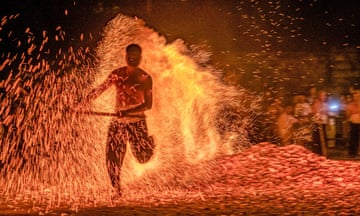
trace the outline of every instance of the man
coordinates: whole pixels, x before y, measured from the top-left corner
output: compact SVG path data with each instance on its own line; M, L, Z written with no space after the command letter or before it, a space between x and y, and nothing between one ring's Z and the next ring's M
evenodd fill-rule
M291 104L287 104L286 106L285 104L285 108L283 111L279 116L276 121L278 134L281 139L281 145L286 145L293 144L294 142L294 125L298 123L298 119L293 116L294 109L292 105Z
M354 157L358 156L359 155L358 150L359 150L360 132L360 89L354 89L352 95L353 93L353 101L346 106L346 113L350 123L349 150L349 156Z
M140 46L136 44L131 44L126 47L126 56L127 66L115 69L101 85L93 90L86 98L85 103L96 98L112 85L116 86L116 112L118 117L113 119L110 124L108 135L106 151L106 159L108 172L111 180L112 185L117 193L121 196L120 177L120 172L126 150L126 143L129 142L131 146L131 151L140 163L145 163L150 159L153 154L154 143L152 137L148 135L148 131L146 123L144 111L152 108L152 79L150 75L138 67L140 63L142 50Z
M312 114L314 119L315 127L313 131L313 139L315 150L316 152L321 154L322 155L327 156L327 146L326 141L327 139L325 131L326 131L326 126L328 122L328 109L327 96L327 92L323 90L318 91L318 96L317 98L312 105Z

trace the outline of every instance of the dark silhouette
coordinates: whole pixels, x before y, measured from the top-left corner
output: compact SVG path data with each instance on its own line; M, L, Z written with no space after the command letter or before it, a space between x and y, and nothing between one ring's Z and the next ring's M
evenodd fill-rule
M88 102L96 98L112 85L116 86L116 108L117 117L112 120L109 128L106 151L106 159L108 171L112 184L117 193L121 196L120 176L120 172L126 150L126 143L129 142L131 146L131 151L140 163L145 163L152 157L154 145L153 138L148 135L148 131L144 111L152 108L152 79L150 75L138 67L140 63L142 50L140 46L136 44L130 44L126 49L126 56L127 66L115 69L101 85L93 90L87 97L83 104Z

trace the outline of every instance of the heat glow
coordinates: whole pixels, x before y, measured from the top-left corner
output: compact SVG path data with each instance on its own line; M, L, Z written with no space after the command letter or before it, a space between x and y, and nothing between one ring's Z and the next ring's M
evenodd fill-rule
M103 37L93 57L87 48L59 50L54 61L44 59L42 48L49 39L44 32L43 41L39 46L29 41L29 46L33 55L17 54L1 54L2 68L11 69L11 76L1 84L7 92L2 101L0 112L6 132L2 134L1 152L0 159L5 164L1 171L0 186L2 195L9 200L22 200L30 205L36 203L45 205L48 209L60 206L96 206L111 203L111 186L105 163L105 150L108 126L112 117L85 115L77 114L71 111L72 106L106 78L113 69L125 65L125 47L131 43L138 43L143 49L143 59L140 66L153 77L153 108L146 113L150 135L154 137L156 147L154 157L147 164L139 164L128 150L122 169L121 181L124 192L122 201L144 199L148 194L184 190L195 187L212 175L212 166L209 161L221 155L237 152L249 146L248 135L258 101L244 90L225 85L221 80L221 72L208 64L209 53L200 51L194 47L188 47L181 39L168 43L164 37L145 25L143 21L119 14L105 26ZM89 106L88 110L110 112L114 110L115 89L109 89Z

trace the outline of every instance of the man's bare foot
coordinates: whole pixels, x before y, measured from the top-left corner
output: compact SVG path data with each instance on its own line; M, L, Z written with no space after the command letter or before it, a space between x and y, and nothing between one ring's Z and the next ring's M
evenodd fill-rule
M113 191L112 195L111 196L111 201L113 205L115 205L121 201L121 197L122 195L121 191Z

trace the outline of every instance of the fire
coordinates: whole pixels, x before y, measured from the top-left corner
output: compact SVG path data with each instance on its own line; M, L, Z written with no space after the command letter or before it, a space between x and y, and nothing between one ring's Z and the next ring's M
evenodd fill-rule
M21 104L11 109L2 109L1 114L7 121L7 126L14 126L12 131L8 130L2 143L1 160L5 162L5 168L1 170L4 177L0 179L0 187L10 200L16 197L29 197L42 204L47 197L51 199L47 205L67 205L95 203L110 203L111 187L105 163L105 149L108 126L112 117L80 115L71 111L72 105L105 79L112 70L124 64L124 47L130 43L138 43L143 49L143 60L140 66L153 77L154 85L153 93L154 99L153 108L146 113L149 130L156 143L155 155L147 164L139 164L134 158L128 148L121 174L121 182L125 191L124 199L135 199L165 188L170 189L175 185L185 185L194 179L206 179L211 173L211 165L206 162L217 156L234 152L249 145L246 132L251 126L252 120L249 109L243 107L256 107L256 102L247 93L226 85L219 78L220 71L202 62L205 57L189 48L180 40L167 44L166 39L148 27L140 20L127 17L119 14L104 28L104 37L97 49L97 65L87 56L88 48L76 50L72 47L58 51L55 65L43 59L37 64L23 56L22 62L26 62L32 70L29 78L25 78L27 71L21 70L15 75L11 76L3 84L9 91L2 103L2 107L9 107L16 102ZM90 105L89 109L96 111L113 112L115 103L114 98L114 89L110 89ZM223 114L225 109L241 121L241 124L229 124ZM42 46L30 45L31 52L36 53L39 46L42 50L49 39L45 34ZM27 95L20 94L17 89L29 86ZM59 34L54 37L60 41L65 35L59 26ZM6 58L2 67L13 67ZM201 166L199 173L193 174L193 168Z

